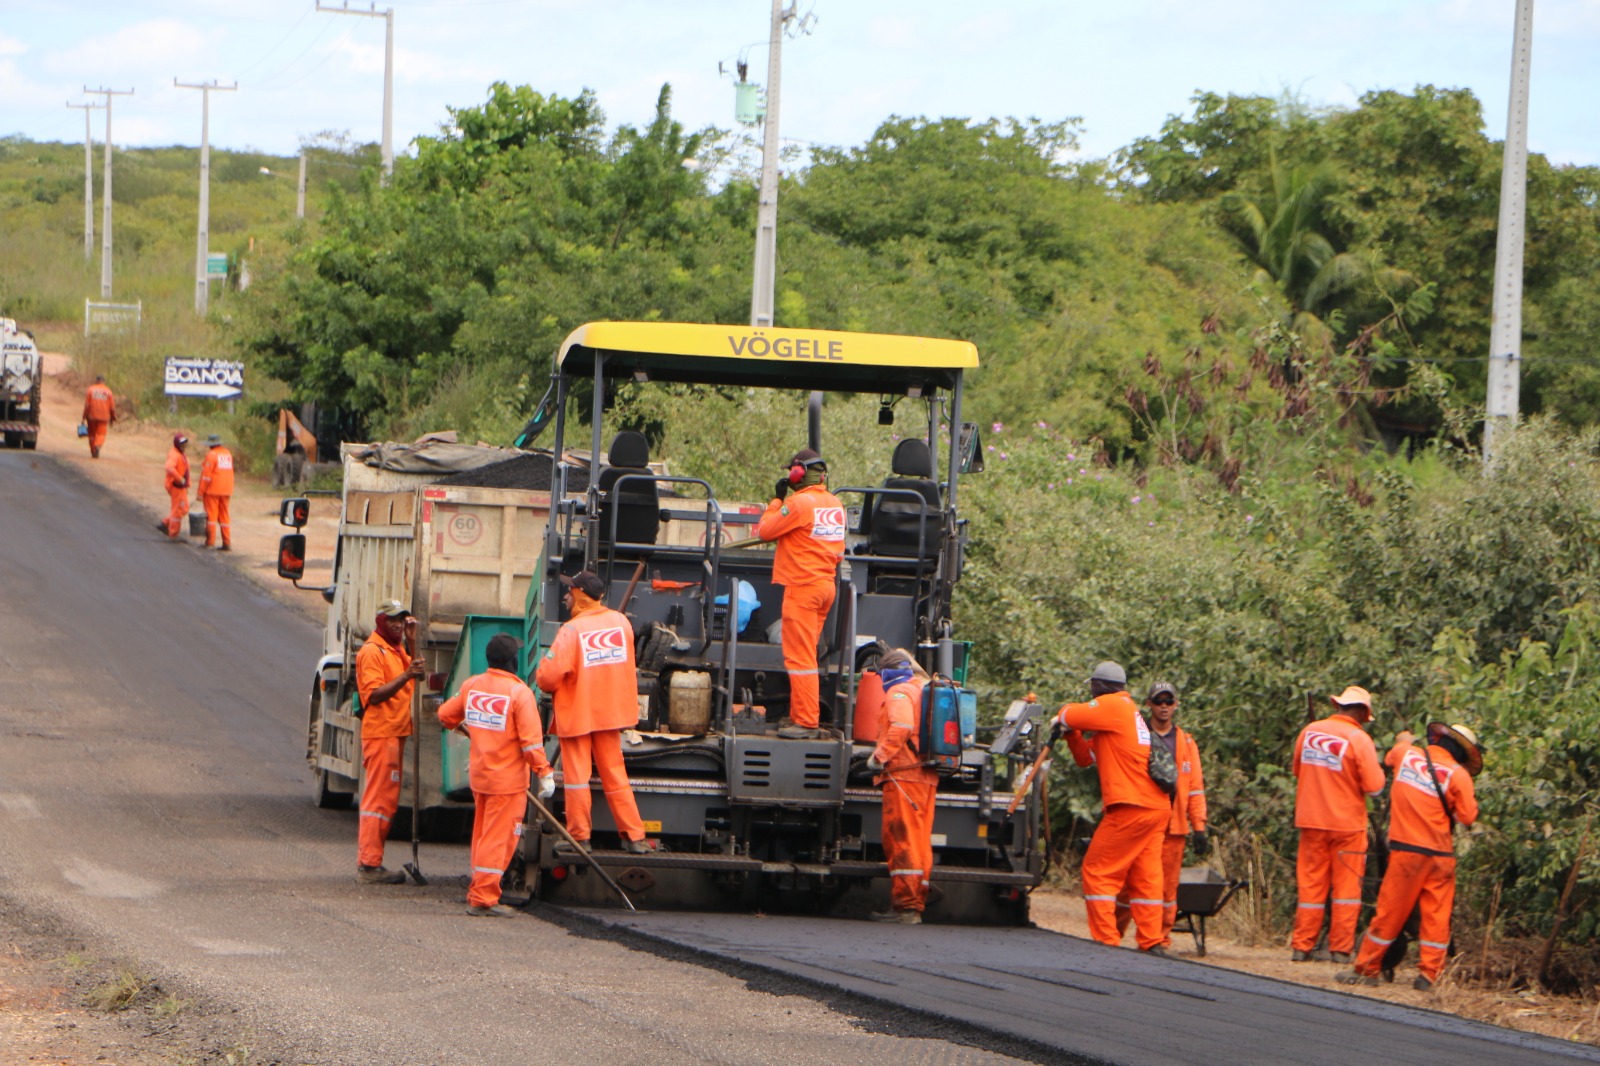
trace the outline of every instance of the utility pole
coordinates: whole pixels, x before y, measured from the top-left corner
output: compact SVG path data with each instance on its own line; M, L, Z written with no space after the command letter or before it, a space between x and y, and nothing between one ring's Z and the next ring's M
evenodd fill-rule
M1493 468L1499 451L1515 427L1519 415L1528 120L1533 0L1517 0L1511 70L1507 127L1504 149L1494 282L1483 453L1486 470Z
M104 106L106 113L106 133L103 157L103 183L101 296L103 300L110 300L113 294L113 278L112 255L113 246L112 147L112 104L114 95L134 95L134 89L124 91L105 89L89 90L86 85L83 91L88 95L104 95L106 99Z
M174 87L202 90L202 133L200 153L198 232L196 272L196 313L203 317L208 308L209 284L208 260L209 250L209 92L214 91L236 91L237 85L222 87L214 80L208 83L181 83L174 77Z
M317 0L316 11L385 18L386 28L382 147L381 152L385 183L392 174L393 164L392 132L393 116L393 8L378 11L372 3L366 12L350 9L347 0L342 7L323 6L321 0Z
M759 195L751 311L751 326L768 328L774 324L776 257L776 233L778 186L781 48L785 23L796 14L793 4L785 10L782 0L772 0L762 171Z
M85 220L84 241L84 254L86 262L92 261L93 252L93 201L92 178L92 137L90 125L92 110L104 107L100 104L75 104L68 102L66 106L85 110L85 176L84 199Z
M299 157L296 216L297 220L303 220L305 216L306 184L307 176L307 154L303 148Z

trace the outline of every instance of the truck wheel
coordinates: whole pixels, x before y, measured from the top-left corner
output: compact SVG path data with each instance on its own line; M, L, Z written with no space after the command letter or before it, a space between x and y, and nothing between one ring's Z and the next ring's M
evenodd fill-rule
M21 446L24 450L33 450L37 448L37 438L29 436L22 439Z
M16 432L6 431L3 436L3 440L5 448L14 448L19 446L21 439L21 434Z

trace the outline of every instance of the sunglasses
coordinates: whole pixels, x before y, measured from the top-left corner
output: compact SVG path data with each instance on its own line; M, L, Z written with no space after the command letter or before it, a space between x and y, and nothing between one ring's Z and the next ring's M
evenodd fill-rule
M1152 705L1159 706L1168 706L1175 705L1176 701L1175 698L1168 696L1162 696L1156 698L1151 701Z

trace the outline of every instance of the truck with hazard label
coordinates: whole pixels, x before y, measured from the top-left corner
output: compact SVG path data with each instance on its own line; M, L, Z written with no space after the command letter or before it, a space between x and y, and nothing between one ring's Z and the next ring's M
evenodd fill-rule
M965 374L978 365L976 348L962 341L811 330L668 323L595 322L570 333L554 358L551 389L530 426L553 426L554 475L549 514L520 635L535 656L550 647L565 617L562 579L593 570L604 584L603 602L628 616L635 638L638 720L623 736L623 757L650 846L645 853L623 846L598 780L571 782L557 762L556 818L564 797L585 786L592 791L592 847L579 852L541 816L523 834L510 886L554 902L616 906L621 892L640 906L801 911L848 916L884 909L890 893L882 833L883 795L866 763L878 738L883 697L875 662L890 648L907 648L933 677L919 752L939 774L927 920L1011 924L1026 922L1029 893L1040 881L1042 708L1030 699L1014 699L980 728L976 693L966 686L971 647L957 632L952 607L969 533L958 507L961 476L982 470L977 428L961 418ZM844 506L836 518L846 545L818 651L821 730L784 729L790 698L780 619L784 588L773 581L774 552L753 534L766 505L731 499L716 477L664 476L649 467L645 436L607 423L606 413L625 391L652 383L811 394L808 416L782 426L777 402L761 407L772 426L772 452L729 461L778 468L801 440L828 456L821 434L823 394L868 395L900 426L884 432L883 479L862 485L828 484ZM541 700L547 733L559 727L560 710Z
M31 332L22 328L12 319L0 317L0 439L6 447L36 448L41 421L42 407L42 362Z

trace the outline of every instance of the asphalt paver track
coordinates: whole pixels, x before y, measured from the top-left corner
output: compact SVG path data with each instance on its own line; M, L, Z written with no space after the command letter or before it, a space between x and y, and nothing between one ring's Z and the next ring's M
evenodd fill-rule
M595 910L577 912L590 923L629 932L664 949L696 954L714 965L761 969L820 988L986 1032L1013 1054L1045 1061L1171 1066L1192 1063L1289 1063L1346 1066L1353 1062L1534 1064L1600 1062L1600 1049L1467 1021L1449 1015L1273 980L1178 959L1160 959L1038 929L977 930L948 926L875 926L853 921L775 916L741 916Z

